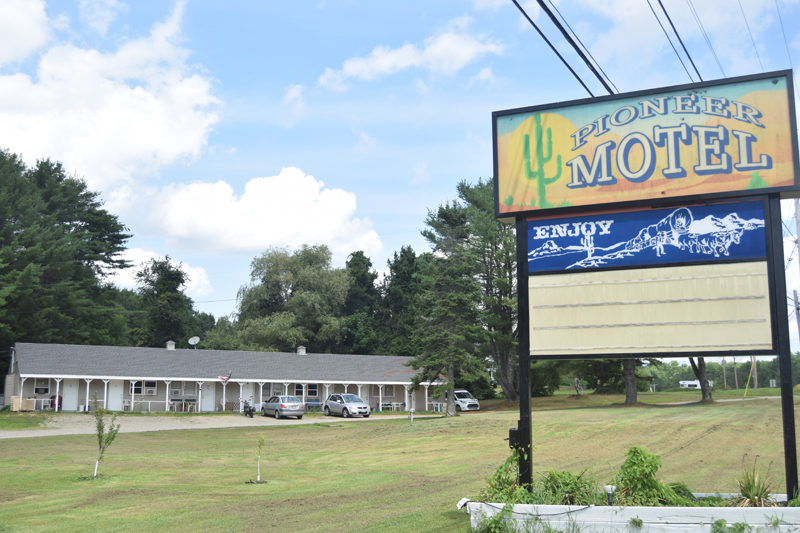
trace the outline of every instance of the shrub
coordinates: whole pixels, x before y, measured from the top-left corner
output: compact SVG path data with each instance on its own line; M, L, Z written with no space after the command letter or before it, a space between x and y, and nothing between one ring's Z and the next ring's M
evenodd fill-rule
M621 505L638 505L647 506L670 505L686 505L687 503L684 499L679 497L673 489L656 479L656 474L660 466L660 457L649 453L639 447L632 447L627 451L626 458L612 482L617 488L615 495L616 501Z

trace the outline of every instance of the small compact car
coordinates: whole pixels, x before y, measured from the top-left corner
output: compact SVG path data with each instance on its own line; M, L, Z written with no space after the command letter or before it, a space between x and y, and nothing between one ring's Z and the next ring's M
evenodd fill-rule
M370 416L370 408L359 396L352 394L331 394L324 403L323 411L326 416L335 415L340 415L346 418L353 416L362 416L366 418Z
M278 419L288 416L295 416L301 420L305 412L305 407L301 400L294 396L273 396L262 403L261 410L261 416L267 416L271 415Z

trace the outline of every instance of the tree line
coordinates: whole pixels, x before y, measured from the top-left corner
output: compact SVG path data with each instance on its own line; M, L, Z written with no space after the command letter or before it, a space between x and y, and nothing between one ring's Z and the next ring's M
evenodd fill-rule
M431 249L418 254L408 245L393 253L380 280L370 258L362 251L352 251L343 268L333 267L331 250L324 244L306 244L295 250L271 248L251 260L249 280L245 280L237 295L237 312L220 318L195 310L193 301L183 292L188 278L181 265L167 257L132 266L119 258L130 235L116 216L103 209L96 193L88 190L84 181L66 174L61 164L43 160L28 169L17 155L0 150L0 353L17 342L150 346L162 346L170 338L185 348L190 337L201 336L200 349L292 351L302 344L311 352L409 356L420 381L445 376L451 385L467 386L483 397L492 395L496 383L508 401L518 401L516 247L514 226L495 220L491 180L458 183L455 199L428 211L421 231ZM657 382L654 368L673 368L648 359L615 360L537 361L531 367L531 394L546 395L575 379L598 392L624 392L634 395L637 389ZM107 281L111 271L136 267L137 290L119 289ZM717 368L698 357L688 369L707 386L710 378L718 389Z
M190 336L202 337L200 348L293 351L301 344L313 352L408 355L423 372L455 376L463 383L476 380L488 385L487 369L493 368L507 398L517 398L515 359L515 257L513 228L496 222L493 215L491 182L459 183L458 200L429 212L423 233L433 248L420 254L405 245L388 260L387 273L381 280L364 251L352 251L343 268L332 267L331 251L323 244L307 244L296 250L273 248L252 259L250 278L239 290L235 315L217 318L197 311L184 290L187 276L181 265L165 258L134 266L120 258L130 234L115 215L102 208L98 193L89 190L83 180L67 174L60 163L43 160L28 168L17 155L0 150L0 352L19 342L144 346L161 346L170 338L183 347ZM137 290L119 289L107 280L115 269L136 268Z

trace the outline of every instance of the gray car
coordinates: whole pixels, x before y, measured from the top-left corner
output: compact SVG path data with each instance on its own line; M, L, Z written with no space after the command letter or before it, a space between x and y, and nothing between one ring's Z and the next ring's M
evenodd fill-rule
M326 416L333 415L340 415L344 417L357 416L370 417L370 408L359 396L352 394L331 394L325 402L323 410Z
M289 416L295 416L301 420L305 412L304 405L301 400L294 396L273 396L262 403L261 412L262 417L272 415L277 419Z

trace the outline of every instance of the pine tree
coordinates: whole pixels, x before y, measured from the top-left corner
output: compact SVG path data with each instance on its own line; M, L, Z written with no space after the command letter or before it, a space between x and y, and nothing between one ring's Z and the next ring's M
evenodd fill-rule
M447 403L447 413L450 417L456 413L453 398L454 383L458 374L470 375L480 370L481 363L476 357L476 348L482 340L483 332L478 319L478 306L480 299L480 289L473 276L474 258L467 244L466 210L454 204L439 207L436 213L429 213L423 235L433 246L435 252L426 255L419 273L420 292L416 304L418 319L414 333L416 353L410 363L413 368L422 371L413 378L416 384L446 377Z

